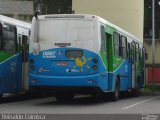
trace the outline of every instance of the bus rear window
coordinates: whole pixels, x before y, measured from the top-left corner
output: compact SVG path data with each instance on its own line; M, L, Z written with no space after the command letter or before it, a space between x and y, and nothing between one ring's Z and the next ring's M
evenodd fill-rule
M80 50L67 50L65 55L67 55L65 56L71 58L75 58L79 57L79 58L83 56L83 52Z

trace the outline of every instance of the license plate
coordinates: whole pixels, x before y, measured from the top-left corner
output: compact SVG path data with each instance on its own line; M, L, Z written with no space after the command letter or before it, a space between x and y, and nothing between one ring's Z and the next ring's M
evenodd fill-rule
M68 62L62 61L58 62L57 61L57 66L68 66Z

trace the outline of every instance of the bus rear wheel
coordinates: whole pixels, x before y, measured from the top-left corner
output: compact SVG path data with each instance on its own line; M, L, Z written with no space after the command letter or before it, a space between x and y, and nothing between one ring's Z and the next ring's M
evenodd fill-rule
M4 94L0 94L0 99L3 95Z
M138 97L140 94L140 76L138 76L137 81L136 87L131 90L131 96L136 97Z
M115 85L115 90L112 94L112 100L115 101L119 100L120 93L120 89L119 91L120 87L119 78L117 77Z
M131 96L134 97L138 97L140 94L138 87L137 89L132 89L131 92Z

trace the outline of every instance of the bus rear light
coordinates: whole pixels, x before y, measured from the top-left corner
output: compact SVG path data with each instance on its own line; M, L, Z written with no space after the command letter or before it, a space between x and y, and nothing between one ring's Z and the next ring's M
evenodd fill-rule
M98 59L93 59L93 63L97 64L98 63Z
M92 66L93 70L97 70L97 66L95 65Z

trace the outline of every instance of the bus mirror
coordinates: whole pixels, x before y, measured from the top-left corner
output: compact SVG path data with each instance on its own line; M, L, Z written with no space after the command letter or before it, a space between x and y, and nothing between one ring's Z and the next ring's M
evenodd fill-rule
M145 53L145 60L148 60L148 55L149 54Z
M39 48L38 43L33 43L33 53L34 55L38 55L39 53Z

